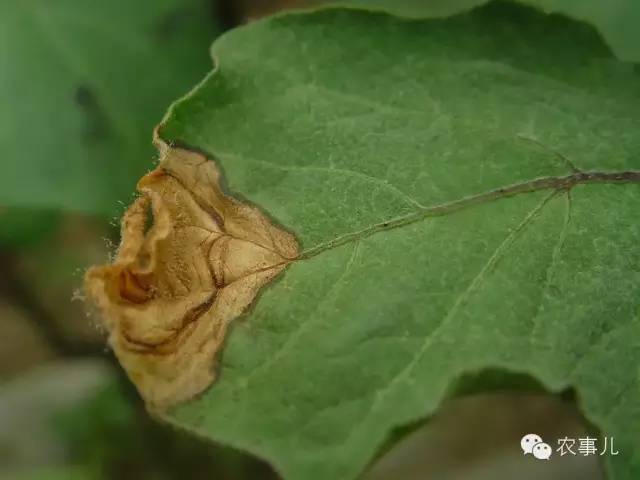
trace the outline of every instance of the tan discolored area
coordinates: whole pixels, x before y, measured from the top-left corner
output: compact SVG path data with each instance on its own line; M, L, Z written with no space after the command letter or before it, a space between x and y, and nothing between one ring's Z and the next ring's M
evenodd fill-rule
M215 379L215 360L224 340L229 323L249 306L261 288L275 277L298 253L297 243L293 236L272 224L259 210L227 196L219 188L220 173L214 162L195 152L161 145L160 165L138 182L140 195L127 210L122 220L122 240L113 264L89 268L85 278L86 295L98 308L109 333L110 343L121 363L149 406L162 409L190 398L206 389Z

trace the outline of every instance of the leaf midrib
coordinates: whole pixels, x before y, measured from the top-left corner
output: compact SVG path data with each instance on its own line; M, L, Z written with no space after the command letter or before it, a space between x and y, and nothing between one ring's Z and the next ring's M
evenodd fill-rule
M419 208L416 212L380 222L355 232L348 233L310 248L302 252L295 260L302 260L312 258L323 252L351 242L359 240L380 232L397 228L431 217L444 216L474 206L500 199L533 192L550 189L560 192L564 191L568 192L577 185L590 184L619 184L640 183L640 169L614 172L590 171L586 172L580 171L564 176L548 176L517 183L432 206Z

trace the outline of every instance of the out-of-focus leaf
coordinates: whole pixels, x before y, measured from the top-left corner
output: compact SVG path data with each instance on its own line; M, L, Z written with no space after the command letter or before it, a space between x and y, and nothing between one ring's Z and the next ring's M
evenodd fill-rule
M59 221L59 212L29 208L21 208L8 208L0 209L0 246L9 248L22 247L37 243L41 239L54 230Z
M30 469L26 471L18 472L13 472L9 475L4 475L0 472L0 480L102 480L102 476L94 471L81 466L62 466L58 467L45 467Z
M0 101L0 144L3 148L2 171L0 177L0 206L72 210L94 213L112 214L118 210L117 200L127 202L137 177L151 166L153 155L151 144L152 129L170 102L188 91L209 69L208 46L214 34L213 19L205 0L58 0L0 1Z

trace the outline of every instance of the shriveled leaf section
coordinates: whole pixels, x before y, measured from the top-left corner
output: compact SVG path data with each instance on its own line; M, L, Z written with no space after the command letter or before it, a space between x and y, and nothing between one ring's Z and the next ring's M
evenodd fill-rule
M501 4L447 20L411 21L353 11L330 11L270 19L233 31L213 46L220 66L190 97L174 106L159 134L166 140L199 147L219 159L229 188L260 207L298 236L303 252L234 327L224 351L217 384L204 395L170 412L169 420L215 440L249 450L271 461L287 480L356 479L396 427L428 417L453 392L460 375L495 368L532 375L553 392L575 387L582 412L606 435L615 436L621 455L602 457L613 479L630 479L640 475L637 432L640 428L639 382L640 212L640 75L633 65L615 62L591 27Z
M91 268L86 275L86 292L99 309L109 335L110 343L123 366L149 406L158 410L192 398L214 382L216 355L222 346L229 324L249 306L261 288L283 270L289 261L297 255L297 244L291 235L276 228L256 209L226 196L219 189L219 172L214 163L197 153L160 145L162 153L158 168L143 177L137 185L141 195L127 210L122 221L122 242L112 264Z

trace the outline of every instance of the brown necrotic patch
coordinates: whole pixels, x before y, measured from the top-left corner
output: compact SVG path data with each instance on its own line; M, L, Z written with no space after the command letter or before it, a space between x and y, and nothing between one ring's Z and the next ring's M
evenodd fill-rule
M98 306L110 335L110 343L123 366L148 404L156 408L164 408L188 399L206 389L215 379L215 359L222 345L229 323L249 306L261 288L275 277L298 253L298 246L293 236L272 224L259 210L225 195L220 188L220 174L213 161L196 152L163 146L159 167L142 178L138 184L140 195L127 210L122 220L122 242L112 264L90 268L86 275L86 290L90 299Z

